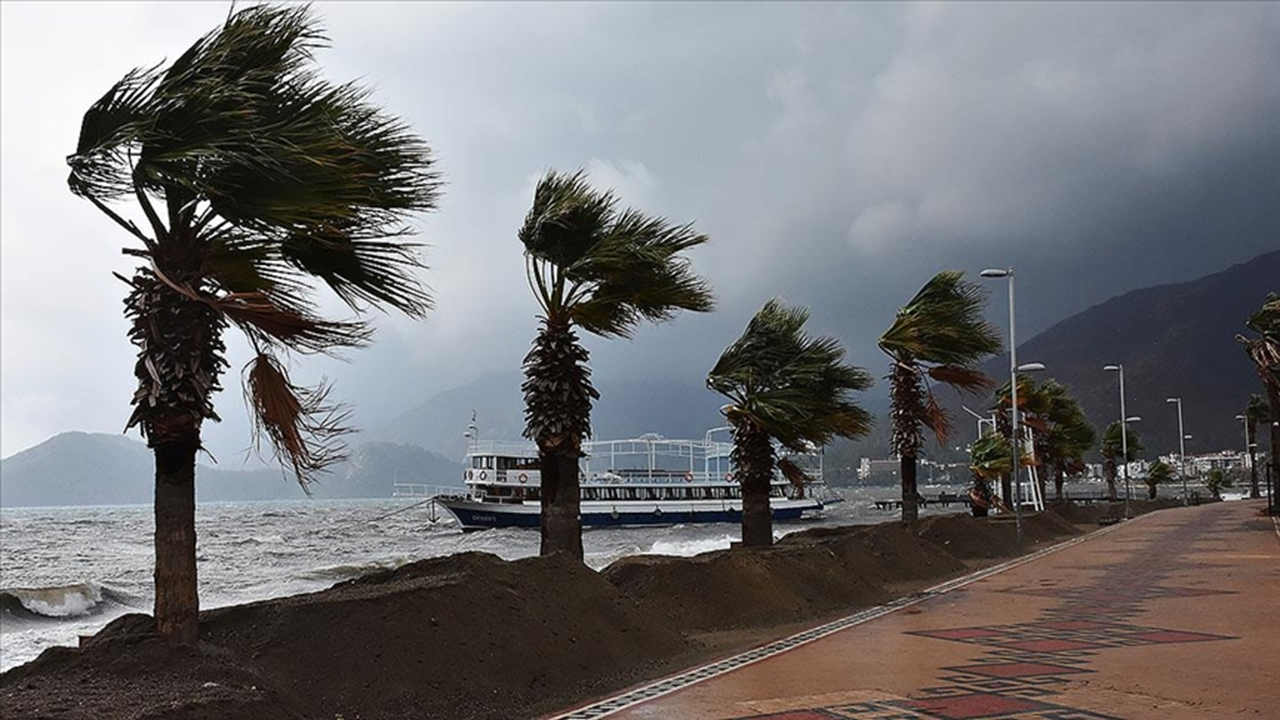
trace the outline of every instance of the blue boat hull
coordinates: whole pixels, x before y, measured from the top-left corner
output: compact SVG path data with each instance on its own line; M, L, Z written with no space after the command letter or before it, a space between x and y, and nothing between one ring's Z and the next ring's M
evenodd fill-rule
M659 512L651 511L587 512L580 516L583 527L647 526L704 523L740 523L743 515L737 510L714 510L686 511L673 510ZM444 506L456 517L464 530L469 531L493 528L523 527L534 528L539 526L540 514L527 512L507 512L501 507L477 509L443 502ZM772 516L775 521L797 520L801 518L806 508L773 508Z

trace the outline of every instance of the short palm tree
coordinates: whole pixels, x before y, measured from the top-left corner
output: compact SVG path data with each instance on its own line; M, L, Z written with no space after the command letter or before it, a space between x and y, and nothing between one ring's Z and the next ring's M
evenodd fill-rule
M1126 424L1122 427L1121 422L1117 420L1112 422L1105 430L1101 442L1101 450L1104 460L1104 472L1108 487L1108 498L1114 502L1117 498L1116 480L1120 463L1129 463L1137 459L1144 449L1140 438L1130 425ZM1127 441L1127 455L1124 453Z
M419 317L429 309L429 296L414 274L421 266L412 246L404 242L408 214L434 208L440 185L427 147L400 122L369 103L365 91L353 85L330 85L316 74L312 52L326 42L306 6L257 7L237 11L168 66L130 71L84 113L77 150L69 157L71 191L91 202L142 245L124 252L143 261L130 279L125 313L131 322L130 339L139 349L135 373L139 382L128 427L139 426L155 456L155 617L159 633L178 642L194 642L198 635L194 511L194 469L203 420L218 420L211 402L225 367L223 333L230 323L244 332L255 353L243 374L257 428L303 486L341 455L344 413L327 400L328 387L302 388L291 382L283 360L290 351L323 352L366 344L371 330L364 322L320 318L310 297L313 278L319 278L354 310L383 304ZM119 201L135 202L145 221L139 226L110 206Z
M997 432L988 431L976 440L970 448L970 469L973 479L973 486L970 493L974 516L985 517L988 513L989 507L997 501L991 490L991 483L1010 474L1012 459L1010 443L1007 437Z
M965 281L960 271L944 271L933 277L897 314L893 323L879 339L879 346L892 360L890 375L891 395L892 446L900 458L902 497L902 520L913 525L918 518L916 462L924 442L922 427L933 431L940 444L944 444L951 427L949 417L933 396L930 379L966 392L978 392L990 388L992 383L977 367L982 360L1000 350L1002 345L997 329L981 317L986 298L981 286Z
M1162 484L1166 484L1172 480L1172 468L1167 464L1157 459L1148 469L1144 482L1147 487L1149 500L1155 500L1157 496L1157 487Z
M1204 481L1205 486L1215 500L1222 500L1222 490L1232 488L1234 485L1233 480L1220 468L1216 468L1209 471Z
M1023 374L1019 379L1018 391L1020 415L1031 432L1038 465L1052 472L1056 497L1061 500L1065 476L1081 473L1087 467L1083 457L1096 443L1096 432L1084 415L1078 403L1062 384L1051 378L1039 384ZM998 418L1007 433L1011 426L1007 414L1011 400L1008 382L996 391ZM1040 479L1042 496L1045 490L1043 474Z
M525 248L527 280L541 308L541 328L524 362L525 436L538 444L541 470L541 553L565 552L582 559L578 462L583 441L590 435L591 402L599 397L590 380L587 350L580 344L575 327L602 337L629 337L641 321L661 322L672 319L679 310L706 312L714 306L709 285L695 273L682 253L709 240L689 225L674 226L631 209L618 211L613 193L593 190L583 173L563 174L551 170L537 183L532 206L518 235Z
M833 337L810 337L802 330L810 314L805 308L789 307L773 298L749 322L743 334L726 349L708 375L707 386L731 400L723 411L732 429L734 446L732 456L743 494L742 541L744 546L765 546L773 543L770 489L776 463L775 442L795 452L804 452L812 445L822 446L836 436L855 439L866 435L872 427L873 417L849 398L850 392L867 390L873 379L864 369L842 363L845 351Z
M1261 496L1258 479L1256 450L1257 444L1257 426L1261 423L1269 423L1272 419L1270 404L1257 394L1253 394L1245 408L1244 416L1246 421L1246 439L1250 462L1250 497L1256 499Z

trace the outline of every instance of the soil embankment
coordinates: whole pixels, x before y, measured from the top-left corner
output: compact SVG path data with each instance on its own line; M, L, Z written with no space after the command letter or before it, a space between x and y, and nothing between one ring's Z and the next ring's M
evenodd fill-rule
M140 719L375 718L507 719L542 715L914 591L1017 552L1014 523L949 514L923 519L913 533L896 523L842 528L817 528L789 535L772 548L712 552L690 558L639 556L622 559L599 573L560 556L507 562L478 552L426 560L336 585L321 592L202 612L200 645L193 648L169 648L153 634L150 616L132 615L117 620L78 649L56 648L0 676L0 716L8 718ZM1023 542L1031 549L1075 535L1116 509L1082 510L1070 505L1061 509L1075 524L1052 512L1026 517Z

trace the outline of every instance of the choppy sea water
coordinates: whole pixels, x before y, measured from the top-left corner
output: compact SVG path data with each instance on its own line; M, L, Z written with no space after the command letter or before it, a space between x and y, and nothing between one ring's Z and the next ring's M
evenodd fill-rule
M391 568L420 559L470 551L489 552L509 560L537 554L539 538L537 530L499 529L463 534L448 513L433 514L405 499L344 501L303 499L288 502L210 503L197 506L198 560L201 607L212 608L319 590L376 569ZM153 521L150 505L3 509L0 517L0 671L25 663L51 645L77 645L79 635L91 635L120 614L152 611ZM589 530L583 533L586 563L597 570L622 557L639 554L688 556L727 547L739 537L738 527L727 523ZM872 524L897 518L899 512L876 510L874 500L895 498L893 487L841 488L846 502L829 505L820 518L774 525L779 535L822 525ZM923 485L924 495L964 491L959 486ZM964 506L925 509L925 514L964 511Z

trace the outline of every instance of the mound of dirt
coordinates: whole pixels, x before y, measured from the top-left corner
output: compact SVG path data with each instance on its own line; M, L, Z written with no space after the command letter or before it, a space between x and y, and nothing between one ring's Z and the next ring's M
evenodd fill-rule
M150 616L121 617L78 649L56 648L0 676L0 716L18 718L247 720L261 718L398 718L503 719L543 715L795 629L881 603L1016 551L1015 527L1003 517L983 520L959 514L925 518L912 532L897 524L812 529L787 536L773 548L722 550L689 558L638 556L623 558L599 573L561 555L507 562L492 555L469 553L423 561L340 584L321 592L202 612L200 643L195 647L170 647L157 636ZM1067 507L1068 520L1049 512L1024 517L1026 546L1079 533L1073 522L1092 511Z
M576 698L604 693L679 664L691 646L660 618L641 610L592 569L561 556L506 562L494 556L471 553L425 561L344 583L322 592L208 611L202 615L199 647L170 649L135 619L115 623L82 649L50 652L0 678L0 715L7 717L112 718L218 717L223 718L526 718L558 709Z

